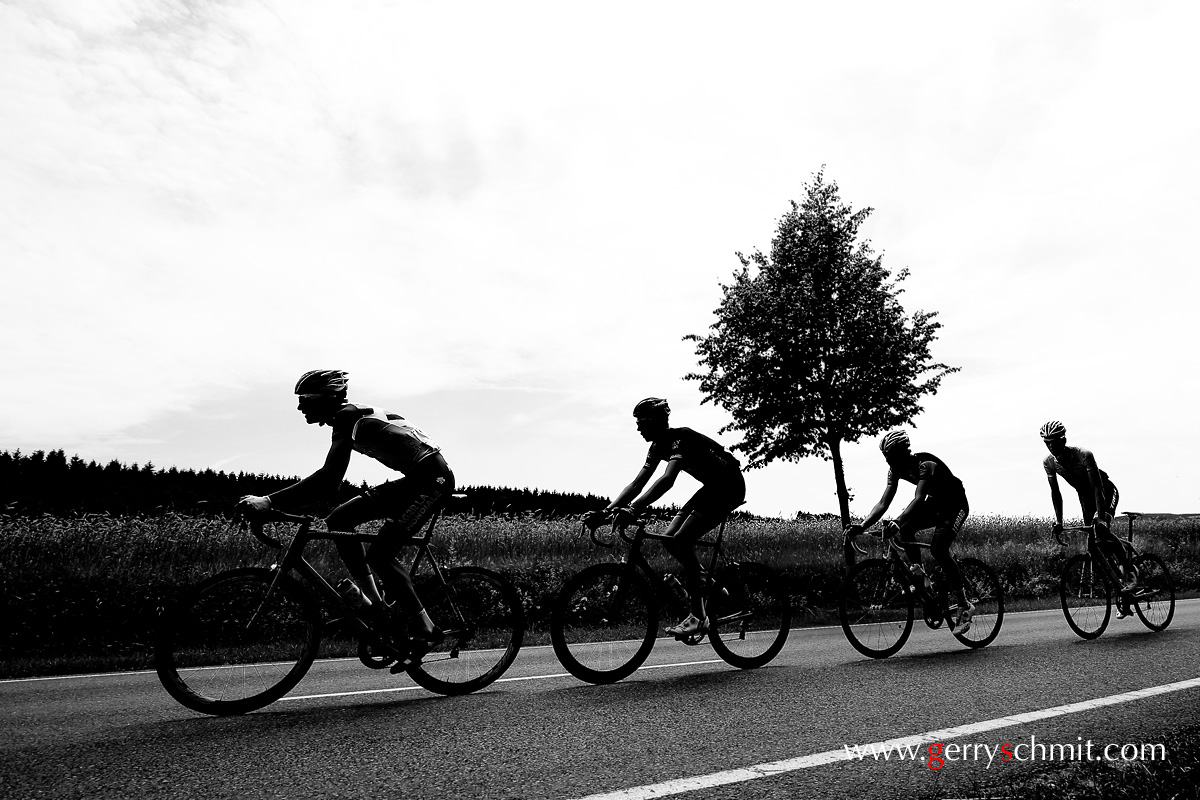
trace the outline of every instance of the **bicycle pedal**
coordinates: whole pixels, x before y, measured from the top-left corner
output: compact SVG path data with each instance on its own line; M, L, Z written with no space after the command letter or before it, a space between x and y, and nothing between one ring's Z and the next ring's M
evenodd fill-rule
M679 634L674 637L677 641L689 646L695 646L700 644L703 640L706 634L703 630L692 634Z

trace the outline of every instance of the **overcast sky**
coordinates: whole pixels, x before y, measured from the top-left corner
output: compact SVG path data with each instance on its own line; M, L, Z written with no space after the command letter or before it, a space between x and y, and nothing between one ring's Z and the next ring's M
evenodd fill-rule
M850 205L875 209L864 231L891 270L909 269L904 306L940 313L935 359L960 367L915 421L913 444L941 456L965 482L974 514L1050 515L1038 426L1057 417L1115 480L1124 510L1200 512L1195 237L1200 201L1200 126L1194 100L1200 10L1191 2L955 3L455 3L156 0L2 0L0 17L0 449L63 449L89 459L304 475L322 463L329 429L305 426L290 390L306 369L349 370L352 399L403 413L441 445L460 482L614 494L636 474L646 451L629 411L645 395L668 397L674 421L713 436L730 418L682 377L697 364L687 333L705 333L740 252L768 249L778 219L822 166ZM837 511L831 464L812 459L749 472L748 509L765 515ZM886 467L872 440L845 448L853 511L864 515L883 491ZM387 471L357 455L349 479L380 481ZM683 478L665 501L683 502L694 484Z

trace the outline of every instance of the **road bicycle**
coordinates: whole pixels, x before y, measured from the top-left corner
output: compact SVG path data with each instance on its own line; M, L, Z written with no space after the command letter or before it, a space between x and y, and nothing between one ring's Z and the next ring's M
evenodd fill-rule
M444 634L442 641L418 661L405 667L385 628L387 614L372 613L376 607L358 608L342 596L303 555L311 540L349 538L368 542L375 533L337 533L315 528L315 519L270 510L243 524L261 543L284 553L271 567L248 567L217 573L188 590L161 617L155 649L156 670L170 696L190 709L219 716L254 711L279 699L299 683L316 658L324 635L333 652L357 652L360 661L369 668L405 671L419 685L439 694L456 695L476 691L492 683L513 663L523 640L526 621L517 592L509 581L492 570L474 566L440 567L429 547L440 510L435 513L423 532L404 543L417 551L409 570L428 615ZM296 524L295 535L286 547L263 529L265 521Z
M1063 532L1081 532L1087 534L1087 552L1077 554L1068 559L1062 573L1059 590L1061 605L1069 627L1080 637L1091 640L1100 636L1110 621L1114 597L1122 617L1133 611L1149 630L1158 632L1166 629L1173 618L1175 601L1172 578L1164 560L1151 553L1141 553L1133 546L1133 523L1142 514L1127 512L1128 538L1115 537L1137 570L1137 584L1132 591L1123 591L1118 565L1110 554L1100 547L1092 525L1065 527ZM1061 534L1055 534L1058 545L1067 545Z
M910 637L918 607L929 629L953 628L956 602L940 569L936 567L928 573L908 560L905 544L930 549L930 544L917 541L900 543L897 525L885 524L881 529L863 532L882 539L887 549L885 557L863 560L850 568L840 590L839 615L842 628L851 645L862 654L877 659L886 658L898 652ZM975 607L970 628L965 633L952 635L968 648L983 648L996 639L1002 626L1004 611L1003 589L994 571L978 558L956 558L967 598ZM849 537L845 545L863 555L868 553Z
M628 677L646 661L656 641L662 607L686 614L688 595L673 574L659 574L648 562L641 548L647 540L667 541L673 537L646 532L647 520L629 520L619 509L608 523L614 536L606 541L595 528L590 531L591 540L597 547L614 549L619 539L628 546L622 561L591 565L567 580L555 601L551 618L551 637L555 653L568 672L584 681L601 685ZM748 670L766 665L784 646L791 626L790 603L772 569L762 564L727 560L722 549L725 520L712 540L697 540L695 547L712 551L701 582L706 596L707 630L675 638L693 647L707 638L717 655L732 666Z

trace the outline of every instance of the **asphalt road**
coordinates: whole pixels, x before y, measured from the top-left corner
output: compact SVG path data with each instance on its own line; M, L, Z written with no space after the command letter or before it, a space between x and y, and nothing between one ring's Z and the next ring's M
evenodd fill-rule
M707 644L691 648L660 639L646 668L618 684L597 688L566 675L549 648L526 648L502 680L474 696L450 698L432 695L403 677L367 670L353 660L319 662L290 696L258 712L236 718L212 718L183 709L162 690L152 672L0 682L0 797L35 798L577 798L626 790L625 798L663 796L665 781L685 799L959 796L980 777L1006 779L1036 764L1023 754L1062 759L1065 744L1119 755L1122 745L1159 744L1166 733L1200 719L1200 601L1181 601L1170 629L1153 635L1135 618L1114 622L1100 639L1085 643L1070 632L1058 610L1009 615L996 642L981 651L966 650L945 631L930 631L919 624L902 652L884 661L867 660L850 647L839 628L797 629L776 661L758 671L737 671L720 662ZM919 760L845 759L845 748L944 730L941 768L933 769L927 740L914 751ZM1144 698L1119 696L1152 687L1168 687ZM1029 747L1038 744L1060 745L1057 752ZM1012 760L1002 761L1001 744L1008 744ZM1108 705L1079 705L1107 697Z

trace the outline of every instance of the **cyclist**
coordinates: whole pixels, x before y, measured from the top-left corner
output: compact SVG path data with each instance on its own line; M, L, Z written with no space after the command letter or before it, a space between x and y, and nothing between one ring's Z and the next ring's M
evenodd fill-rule
M885 524L897 526L899 539L916 571L921 571L920 549L910 544L914 533L924 529L934 528L930 551L957 597L957 613L952 632L961 635L969 630L974 610L966 595L960 571L950 552L950 548L970 512L963 484L950 470L942 460L927 452L912 453L909 435L904 430L893 430L882 437L879 446L889 466L886 488L881 498L861 523L847 526L845 536L851 539L873 525L881 518L893 501L900 478L916 485L913 499L893 521Z
M617 509L626 509L635 516L663 496L673 485L679 472L686 472L701 483L701 487L680 509L664 533L674 538L663 543L668 551L683 567L685 587L689 593L691 606L689 615L666 632L682 637L707 631L707 618L704 603L704 576L694 543L722 522L729 513L745 502L745 483L739 461L714 440L686 427L671 428L669 424L669 407L666 399L651 397L638 402L633 411L638 432L650 445L645 463L633 481L604 509L586 515L585 521L594 528ZM663 474L642 493L658 466L663 460L667 463Z
M340 370L315 370L303 374L293 390L298 397L298 408L307 423L332 427L332 440L324 464L313 473L294 484L264 496L244 496L238 505L259 512L316 494L332 497L342 484L353 450L368 455L404 476L381 484L335 507L325 520L330 531L351 532L361 523L379 519L387 519L368 549L360 540L335 540L341 557L351 575L375 609L374 613L392 629L393 639L403 664L417 661L443 638L416 593L407 570L396 560L397 553L454 491L454 477L437 444L398 414L347 402L348 373ZM371 569L382 578L396 606L389 611L372 576Z
M1050 486L1051 498L1056 521L1052 532L1057 536L1063 531L1063 501L1058 482L1059 475L1075 490L1082 508L1084 521L1091 519L1098 546L1110 555L1119 566L1123 592L1133 591L1137 584L1137 572L1131 561L1130 554L1110 528L1117 507L1119 492L1106 473L1098 467L1093 453L1085 448L1067 446L1065 427L1061 421L1054 420L1044 424L1039 432L1050 453L1042 462ZM1129 616L1123 604L1119 604L1120 616Z

